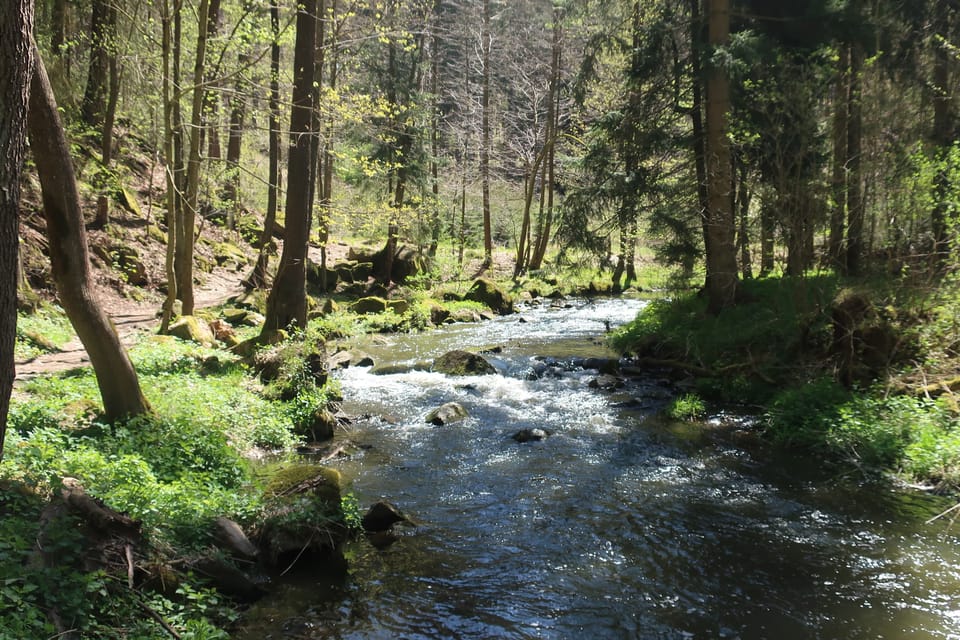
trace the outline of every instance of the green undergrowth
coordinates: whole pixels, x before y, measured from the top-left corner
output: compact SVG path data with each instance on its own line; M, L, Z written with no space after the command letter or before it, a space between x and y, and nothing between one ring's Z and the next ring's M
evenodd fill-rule
M20 362L32 359L44 353L49 353L59 351L76 336L72 327L62 310L56 306L44 304L31 313L18 313L15 349L15 359Z
M210 548L213 542L211 522L220 515L252 527L263 517L265 507L261 480L255 475L245 454L252 449L289 449L301 440L294 434L302 415L328 403L328 390L296 381L292 399L282 400L254 376L252 370L230 352L207 348L166 336L145 336L129 350L144 392L153 408L153 414L111 424L100 419L98 387L89 368L29 380L17 389L12 403L0 477L0 640L55 637L48 613L53 611L83 638L162 638L170 635L144 612L146 607L162 616L184 638L227 638L223 630L235 616L235 606L190 574L180 580L176 594L126 589L126 577L119 578L109 571L90 571L83 566L77 524L43 532L53 553L63 552L52 567L36 561L36 544L50 499L60 492L63 478L77 478L87 493L102 500L107 506L140 521L152 554L178 558ZM356 520L355 507L348 514Z
M636 319L613 334L610 340L615 349L637 356L639 361L672 366L697 378L697 392L679 397L666 409L668 415L688 420L700 411L699 398L763 414L763 430L773 442L855 468L869 476L891 471L907 481L952 489L960 489L960 413L953 393L929 395L910 382L925 370L947 370L956 357L959 330L956 320L960 299L945 288L933 299L913 289L861 281L845 282L830 274L799 279L772 278L743 282L743 302L714 316L706 312L706 300L692 293L650 303ZM841 365L835 346L831 312L853 294L873 301L872 322L889 330L901 353L910 353L910 361L900 366L893 362L870 382L855 381L848 388L837 381Z

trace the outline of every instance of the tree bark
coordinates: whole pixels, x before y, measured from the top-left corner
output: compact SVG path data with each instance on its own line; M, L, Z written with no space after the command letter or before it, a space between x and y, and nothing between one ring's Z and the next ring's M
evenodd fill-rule
M848 175L846 196L848 212L846 259L846 272L851 275L860 275L863 267L863 244L864 211L861 158L862 118L862 82L863 50L861 45L855 44L851 47L850 60L850 88L848 97L847 160Z
M19 219L20 177L24 157L28 100L33 62L33 50L31 43L34 13L32 0L8 1L0 4L0 113L6 114L0 121L0 275L0 363L0 461L3 456L3 449L10 398L15 378L14 352L17 320L18 228Z
M731 182L730 144L727 133L730 104L730 92L729 79L725 70L712 64L708 70L706 112L706 161L708 185L708 218L706 262L707 266L706 287L709 310L714 313L735 304L738 286L738 281L735 242L735 225L730 192ZM711 47L718 48L728 44L730 24L730 0L708 0L708 40Z
M306 257L312 213L310 196L312 104L316 29L316 0L301 0L297 14L294 59L294 75L288 160L284 247L273 286L268 297L263 333L286 328L291 324L300 327L306 326Z
M846 217L846 165L848 157L847 150L847 135L849 76L849 48L845 45L841 45L836 79L834 88L833 105L834 109L832 135L833 156L832 169L832 192L833 200L830 221L830 232L828 242L828 257L832 266L839 269L843 263L845 221Z
M109 168L112 162L113 148L113 135L120 92L121 71L120 67L117 37L117 9L112 3L108 10L108 18L105 30L107 37L106 53L109 85L104 117L101 141L101 162L105 170ZM98 228L104 228L109 222L110 197L102 193L98 197L97 212L93 227Z
M490 30L491 14L490 0L483 0L482 9L481 52L482 62L481 129L480 168L481 178L483 227L484 257L484 266L489 267L492 263L492 226L490 192L490 132L491 64L491 34Z
M173 47L172 18L170 0L165 0L163 5L161 50L162 54L162 84L163 106L165 171L166 183L167 223L168 227L165 266L167 281L167 293L164 305L160 329L161 334L165 334L173 317L175 303L178 298L176 264L177 244L181 235L179 229L180 217L177 212L179 197L177 191L175 168L175 133L173 100L179 100L179 94L174 92L172 62ZM174 9L179 11L179 5Z
M697 182L697 193L698 217L700 221L705 250L709 254L709 236L707 220L707 213L709 209L706 162L705 139L703 119L703 74L701 58L702 54L703 28L701 8L701 0L689 0L691 15L690 31L692 70L693 80L692 84L690 113L691 121L695 171Z
M90 55L87 82L81 108L81 115L83 122L93 129L98 130L102 129L106 107L106 93L108 66L108 50L110 46L109 23L110 11L109 0L93 0L91 12L90 43Z
M271 44L271 72L269 103L269 134L268 199L264 222L264 228L260 238L258 259L253 271L245 283L246 287L258 289L266 286L272 235L278 207L280 149L280 93L279 82L281 49L279 41L280 35L279 6L274 2L270 4Z
M934 195L931 215L932 251L934 267L938 269L943 267L949 253L948 230L947 220L949 207L950 179L946 156L954 142L955 126L955 118L950 68L951 46L946 38L949 25L949 8L947 2L936 2L935 24L936 28L933 75L934 107L934 119L932 135L937 171L934 182Z
M107 420L115 420L148 412L149 406L141 391L136 373L110 319L99 304L93 289L86 236L75 176L63 127L49 81L41 59L34 51L36 58L31 88L28 128L31 147L40 179L53 276L61 303L88 354L96 376Z
M203 88L205 58L208 31L206 21L209 16L209 0L201 0L198 10L199 20L197 46L193 77L190 137L190 152L187 165L186 192L183 210L182 249L177 267L178 289L184 315L192 315L195 307L193 280L194 237L199 198L199 179L201 159L201 135L203 128L203 107L205 95Z

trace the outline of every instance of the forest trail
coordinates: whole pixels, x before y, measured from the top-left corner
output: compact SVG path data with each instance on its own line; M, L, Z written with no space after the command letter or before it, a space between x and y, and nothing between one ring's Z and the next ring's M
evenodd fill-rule
M115 325L122 343L129 348L134 342L137 334L157 330L160 322L159 312L162 303L155 300L138 301L119 296L115 292L102 289L98 292L102 303ZM21 382L40 375L55 373L89 365L89 357L79 338L75 337L58 351L42 354L32 359L16 362L16 382ZM196 289L196 309L200 309L217 306L243 291L239 275L207 274L206 282Z

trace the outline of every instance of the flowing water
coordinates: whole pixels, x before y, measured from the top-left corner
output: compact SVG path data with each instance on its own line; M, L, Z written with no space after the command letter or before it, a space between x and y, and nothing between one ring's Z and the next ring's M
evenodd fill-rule
M596 371L566 370L571 358L607 355L599 339L607 327L632 319L642 303L625 301L580 302L563 309L538 308L489 322L379 340L363 347L381 364L415 365L453 349L502 349L488 357L501 374L456 379L420 370L374 376L365 368L348 369L341 375L347 413L373 416L356 424L349 438L367 449L340 466L362 505L386 497L417 521L393 545L379 551L363 539L347 544L348 576L328 582L302 574L289 579L251 612L241 638L725 638L758 639L863 638L960 639L960 531L944 521L924 523L950 504L930 496L843 481L816 470L817 463L760 451L746 435L749 425L732 417L695 427L670 424L653 416L673 391L656 372L613 393L589 388ZM426 412L447 401L460 402L471 414L464 423L438 427L424 423ZM518 444L509 436L524 427L543 427L553 434L541 442ZM531 370L544 367L540 358L562 365L531 381Z

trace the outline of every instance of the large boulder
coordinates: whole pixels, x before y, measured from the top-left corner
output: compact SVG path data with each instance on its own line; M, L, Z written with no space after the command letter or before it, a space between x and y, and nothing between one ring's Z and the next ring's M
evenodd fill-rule
M464 300L474 301L483 304L496 313L502 315L512 314L514 311L512 298L494 283L488 279L484 278L478 278L473 284L470 289L465 295Z
M468 413L464 407L458 403L454 402L448 402L428 413L425 419L426 422L437 426L446 425L461 421L468 417Z
M481 356L473 353L461 350L455 350L446 353L435 360L432 367L433 371L453 376L486 375L496 373L496 369L485 359Z

